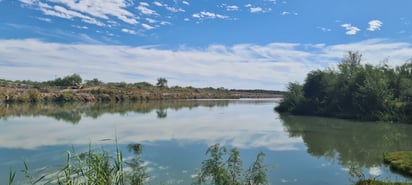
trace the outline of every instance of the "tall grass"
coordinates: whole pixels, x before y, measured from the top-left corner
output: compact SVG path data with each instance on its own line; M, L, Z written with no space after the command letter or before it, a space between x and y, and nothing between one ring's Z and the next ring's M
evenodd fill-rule
M135 154L135 155L130 163L126 163L123 160L123 155L116 143L116 149L114 155L112 155L103 148L100 150L94 150L90 144L88 152L78 153L68 151L67 154L65 166L62 168L47 174L44 174L39 177L34 177L31 173L28 163L24 160L24 168L22 171L25 177L26 183L31 185L44 184L71 185L114 185L137 184L143 184L149 177L143 167L138 165L143 164L143 163L140 159L141 152ZM9 180L9 185L14 184L16 172L10 169ZM132 168L132 172L127 172L124 168L124 164L128 165ZM140 173L134 173L133 168L141 168ZM138 164L132 162L134 161L139 161ZM134 182L142 182L140 183L132 183ZM132 163L135 166L131 166Z
M22 171L24 175L26 184L37 185L37 184L70 185L142 185L148 183L149 176L141 156L143 148L142 144L128 144L128 150L134 154L130 160L124 161L122 151L118 149L117 140L115 151L112 155L103 148L96 150L90 145L88 152L77 153L73 151L68 151L65 164L62 168L40 176L32 175L29 164L24 160L24 168ZM236 185L264 185L269 184L266 173L268 169L263 163L264 153L258 153L256 160L246 172L242 170L242 163L239 152L236 148L229 150L216 144L209 147L206 153L211 158L202 162L202 167L199 172L193 179L193 184L197 184ZM17 174L10 169L9 180L9 185L15 184L15 175ZM228 156L227 160L222 159ZM242 177L242 172L244 172L244 177Z

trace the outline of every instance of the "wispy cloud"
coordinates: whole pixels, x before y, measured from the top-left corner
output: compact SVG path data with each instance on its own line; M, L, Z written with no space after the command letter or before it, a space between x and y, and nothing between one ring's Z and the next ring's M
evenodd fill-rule
M113 45L58 44L35 40L0 40L0 74L10 79L28 80L48 80L54 78L55 74L63 75L75 73L79 73L86 79L98 78L104 81L124 81L128 82L145 81L155 81L158 77L163 76L170 79L170 85L206 87L249 88L284 89L287 83L293 81L302 82L309 71L335 65L347 51L361 51L367 63L377 64L387 57L392 65L402 63L411 57L412 47L411 43L391 43L384 40L369 40L356 43L336 45L321 45L282 43L273 43L265 45L241 44L231 46L215 45L203 49L185 48L174 50L159 49L155 47L133 47ZM142 77L138 79L126 74L135 74ZM127 29L122 30L130 34L134 32ZM21 55L21 51L25 51L25 55Z
M206 11L201 11L201 12L193 14L192 17L199 19L228 19L229 17L227 16L215 13Z
M324 27L322 27L318 26L320 27L316 27L323 32L328 32L332 31L332 29Z
M37 19L45 22L51 23L53 21L49 18L39 17L37 17Z
M45 1L37 0L20 0L20 2L27 6L37 9L41 11L46 15L55 16L62 18L68 19L75 18L79 18L85 22L92 24L95 24L100 26L104 25L103 20L107 21L111 18L108 18L112 16L128 24L138 24L137 19L135 15L126 9L128 7L132 5L126 0L110 0L104 1L97 3L93 0L80 0L82 1L62 0ZM49 4L50 1L54 4Z
M359 28L354 26L350 24L343 24L340 26L346 29L346 34L349 35L356 35L360 30Z
M127 33L135 35L138 33L136 31L124 28L121 30L121 31L125 33Z
M284 16L287 15L293 15L297 16L299 14L295 12L284 11L280 14Z
M155 1L152 3L157 6L162 7L163 5L161 2Z
M167 10L173 13L184 12L185 12L185 10L181 8L178 8L169 6L165 6L166 10Z
M146 15L159 15L156 11L151 9L147 6L149 6L149 4L144 2L140 2L140 5L137 7L137 11L138 9L140 13Z
M227 5L226 8L227 11L238 11L239 9L239 7L235 5Z
M142 25L145 29L150 30L156 28L148 24L143 23Z
M272 11L272 9L270 8L264 8L257 6L256 7L252 7L248 5L250 13L267 13Z
M372 31L372 32L378 30L380 30L383 24L384 23L379 20L372 20L368 22L369 26L367 30Z
M251 7L250 10L251 13L263 12L263 8L259 7Z

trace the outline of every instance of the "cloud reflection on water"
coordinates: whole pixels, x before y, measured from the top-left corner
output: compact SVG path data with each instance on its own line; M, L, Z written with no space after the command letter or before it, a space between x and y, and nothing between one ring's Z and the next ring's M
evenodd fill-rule
M142 114L134 112L128 112L121 114L104 114L96 118L84 116L77 125L71 125L43 116L33 116L9 117L5 120L0 121L0 147L7 148L35 149L44 146L67 145L86 145L90 143L100 143L104 140L118 138L118 144L140 143L145 144L174 140L180 143L202 143L209 144L220 143L239 148L265 148L272 151L289 150L299 150L298 144L303 142L301 138L290 138L281 123L273 112L274 102L270 103L266 102L260 104L255 102L254 104L240 103L232 103L227 106L209 107L198 107L187 109L167 109L167 119L157 119L156 111L152 111L146 114Z

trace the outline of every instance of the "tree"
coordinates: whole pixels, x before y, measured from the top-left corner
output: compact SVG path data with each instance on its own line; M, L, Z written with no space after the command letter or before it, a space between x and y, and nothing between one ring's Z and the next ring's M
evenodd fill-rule
M62 79L63 78L57 78L54 80L46 82L48 85L55 86L66 86L64 87L71 86L80 85L82 82L82 78L77 74L71 74L73 75L66 76Z
M168 83L167 79L162 77L163 78L159 78L158 77L156 86L160 87L161 88L167 87L167 81Z
M97 86L105 84L103 82L96 78L95 78L91 80L86 80L86 85L91 86Z
M279 104L275 109L277 111L281 113L284 112L289 112L293 113L296 112L297 114L302 113L299 111L299 107L303 102L304 98L303 94L302 85L301 85L297 83L289 83L287 88L288 90L283 96L283 97Z

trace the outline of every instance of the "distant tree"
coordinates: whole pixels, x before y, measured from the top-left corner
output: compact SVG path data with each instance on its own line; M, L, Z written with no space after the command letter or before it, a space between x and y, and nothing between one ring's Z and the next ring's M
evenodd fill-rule
M167 79L162 77L163 78L159 78L158 77L156 86L161 87L162 88L167 87L167 81L168 83Z
M154 86L150 83L146 82L137 82L139 83L134 83L134 87L135 86L138 88L147 88L152 87Z
M73 74L68 76L67 76L63 78L57 78L54 80L46 82L47 85L56 86L69 86L80 85L82 82L82 78L77 74Z
M73 85L80 85L82 82L82 77L81 79L80 75L76 74L72 74L72 75L64 77L63 80L66 85L66 86Z
M96 78L95 78L91 80L86 80L86 85L91 86L97 86L105 84L103 82Z

